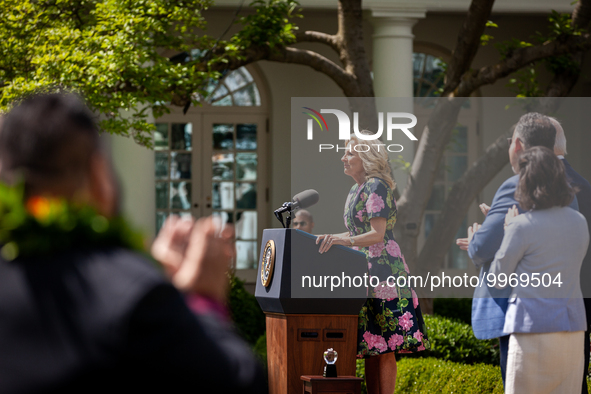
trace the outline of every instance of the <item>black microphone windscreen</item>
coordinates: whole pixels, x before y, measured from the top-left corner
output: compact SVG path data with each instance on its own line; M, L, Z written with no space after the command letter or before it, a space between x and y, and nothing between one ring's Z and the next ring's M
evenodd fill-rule
M308 189L297 194L293 197L293 201L296 203L298 208L307 208L315 204L319 201L319 194L316 190L312 189Z

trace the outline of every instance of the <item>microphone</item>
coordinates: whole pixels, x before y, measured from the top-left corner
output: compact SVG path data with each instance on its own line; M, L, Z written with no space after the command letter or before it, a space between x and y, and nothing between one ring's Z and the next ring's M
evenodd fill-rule
M283 226L283 218L282 214L289 211L290 215L292 211L299 209L307 208L316 204L319 200L319 193L313 189L309 189L296 194L293 198L291 202L285 202L281 207L274 211L275 215L282 224ZM289 227L289 223L291 217L289 216L287 220L287 227Z

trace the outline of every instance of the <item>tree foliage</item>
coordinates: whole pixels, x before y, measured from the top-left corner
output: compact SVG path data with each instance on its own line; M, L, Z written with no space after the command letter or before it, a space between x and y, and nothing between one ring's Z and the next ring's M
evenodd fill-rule
M209 39L197 36L196 31L204 28L205 22L200 12L209 5L209 0L0 0L0 82L0 109L6 110L14 100L33 92L46 91L72 90L82 95L93 110L102 115L101 126L108 131L125 135L132 130L137 142L149 144L152 125L147 122L150 109L156 117L167 110L167 104L174 102L176 96L187 97L200 92L204 80L211 77L210 72L199 70L190 64L175 64L161 54L162 50L185 51L198 46L204 46Z

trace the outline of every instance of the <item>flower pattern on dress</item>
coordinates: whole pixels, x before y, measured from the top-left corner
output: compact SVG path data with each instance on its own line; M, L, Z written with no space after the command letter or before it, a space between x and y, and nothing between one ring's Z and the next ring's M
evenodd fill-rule
M375 297L381 299L388 301L390 301L397 298L398 296L397 291L395 286L390 286L385 282L381 282L378 286L374 288Z
M385 206L384 201L382 197L375 193L372 193L367 200L366 205L368 214L369 213L377 213L384 209Z
M381 256L383 249L384 251L384 246L383 242L380 242L373 245L369 246L369 256L372 257L377 257Z
M394 351L401 345L404 343L404 339L402 335L396 334L395 334L391 336L388 342L388 344L391 350Z
M398 244L393 240L389 240L387 244L386 245L386 249L389 255L393 257L402 257L400 249Z
M369 278L377 277L380 283L377 287L368 289L370 298L367 299L359 314L358 325L358 346L357 357L363 358L378 355L387 352L410 353L430 348L425 326L420 309L419 300L414 289L408 287L388 286L388 282L394 285L399 276L407 277L410 273L401 250L395 240L393 231L396 221L397 210L392 191L384 180L377 178L371 178L361 185L354 185L351 189L345 206L344 221L351 237L372 231L371 218L382 217L386 219L386 229L383 241L368 247L355 247L365 254L368 262Z
M406 312L400 317L399 322L399 324L402 329L406 331L408 331L414 324L411 313L410 312Z

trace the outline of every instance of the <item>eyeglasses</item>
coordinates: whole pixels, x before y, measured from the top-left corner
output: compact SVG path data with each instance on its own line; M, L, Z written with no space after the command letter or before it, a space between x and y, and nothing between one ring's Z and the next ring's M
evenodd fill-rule
M293 225L294 227L299 226L305 226L309 223L305 221L296 222L298 221L293 221Z

